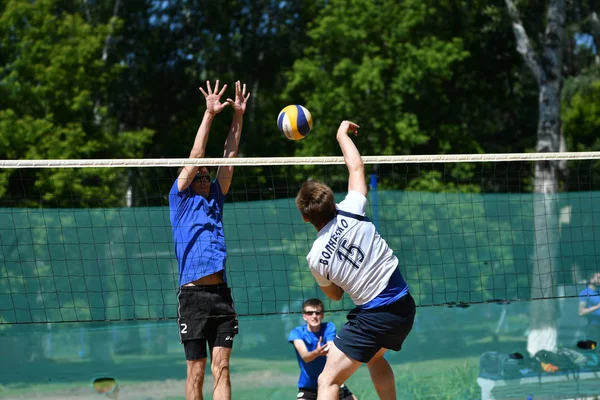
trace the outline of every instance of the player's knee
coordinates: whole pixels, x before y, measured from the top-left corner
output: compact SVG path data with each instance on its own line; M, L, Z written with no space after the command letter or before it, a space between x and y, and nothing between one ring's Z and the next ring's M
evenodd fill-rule
M230 363L229 365L229 360L225 359L221 359L217 360L214 360L211 364L211 371L214 377L223 374L227 374L229 373Z
M331 378L327 375L323 374L320 374L318 378L318 386L319 390L330 386L334 384L334 383Z

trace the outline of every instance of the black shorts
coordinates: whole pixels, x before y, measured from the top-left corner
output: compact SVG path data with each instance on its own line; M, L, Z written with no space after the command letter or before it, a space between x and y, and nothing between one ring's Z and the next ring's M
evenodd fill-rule
M230 348L233 346L233 338L238 332L238 320L234 309L231 291L226 284L195 286L181 286L178 295L178 323L181 343L183 343L187 360L199 360L207 357L207 343L211 351L214 346Z
M397 301L389 305L372 309L362 309L358 307L349 312L347 316L348 321L334 339L334 343L346 356L363 363L369 362L374 355L383 348L397 351L401 350L402 345L412 328L416 312L415 300L408 294Z
M313 389L300 388L298 389L297 400L317 400L317 390ZM338 400L345 400L348 396L352 396L352 393L345 384L341 384L339 393Z

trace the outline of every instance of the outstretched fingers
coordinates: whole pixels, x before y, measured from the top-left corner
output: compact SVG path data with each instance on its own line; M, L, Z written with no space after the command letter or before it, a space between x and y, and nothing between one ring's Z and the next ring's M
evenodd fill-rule
M250 96L250 93L246 93L247 87L245 83L244 83L239 93L240 99L243 99L244 102L247 101ZM238 82L239 84L239 81Z
M205 92L204 88L200 87L199 89L205 97L207 97L214 94L218 96L219 97L221 97L225 91L227 87L226 83L222 88L220 92L218 92L219 88L220 82L219 80L216 80L214 90L212 88L211 84L209 80L207 80L206 83L207 90Z
M246 93L247 88L246 84L242 84L239 80L235 82L235 99L229 98L226 99L227 103L233 106L237 110L244 111L246 106L247 101L250 97L250 93Z
M222 88L218 95L220 98L223 95L227 87L227 84L225 84ZM215 91L217 90L215 86ZM217 83L218 85L218 80Z
M214 91L209 80L206 81L206 90L201 87L199 89L205 98L207 107L207 111L212 114L217 114L223 110L230 103L226 102L221 102L221 97L225 92L227 88L226 84L220 89L220 82L217 78L216 82L215 80Z
M250 92L246 93L246 83L245 85L244 83L242 92L242 96L245 102L246 101L249 99L250 95Z

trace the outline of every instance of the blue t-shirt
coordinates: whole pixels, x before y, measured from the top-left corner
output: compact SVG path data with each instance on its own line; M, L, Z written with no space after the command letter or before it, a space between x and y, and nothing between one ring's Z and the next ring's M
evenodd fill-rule
M206 198L193 192L190 186L183 191L179 192L176 179L171 189L169 195L170 216L176 257L178 262L179 272L179 285L181 286L206 276L225 270L226 258L226 249L224 231L222 219L222 211L225 198L217 179L210 184L210 195Z
M320 337L322 336L321 345L334 340L336 333L336 329L334 323L322 322L320 332L313 332L309 331L307 325L303 325L295 328L290 333L288 340L291 344L295 340L299 339L304 342L308 351L312 351L316 349ZM326 362L326 356L320 356L308 363L305 363L296 349L296 354L300 369L300 374L298 382L298 388L312 389L316 390L318 386L318 377L323 370Z
M589 288L582 290L579 295L579 299L581 302L585 302L587 308L600 304L600 294L597 292ZM600 325L600 309L597 310L584 316L588 318L589 324L596 325Z

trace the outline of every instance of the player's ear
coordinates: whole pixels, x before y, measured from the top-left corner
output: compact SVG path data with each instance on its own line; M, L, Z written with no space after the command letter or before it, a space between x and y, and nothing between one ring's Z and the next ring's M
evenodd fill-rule
M308 223L309 222L310 222L306 216L302 215L302 217L303 221Z

